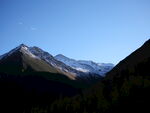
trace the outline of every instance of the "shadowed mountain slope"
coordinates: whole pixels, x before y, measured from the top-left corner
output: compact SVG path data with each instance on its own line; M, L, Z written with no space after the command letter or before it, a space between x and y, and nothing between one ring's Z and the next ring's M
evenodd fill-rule
M84 113L82 112L91 113L121 113L136 112L140 112L145 113L150 112L150 103L149 105L150 99L150 40L146 41L148 42L145 42L143 46L142 46L130 55L123 60L106 75L106 78L85 91L81 94L73 98L66 98L61 100L55 101L51 107L50 105L51 110L47 109L48 112L56 112L61 113L59 112L63 111L67 113L71 112L74 113ZM63 106L59 106L60 103ZM69 106L68 108L68 104L69 102Z

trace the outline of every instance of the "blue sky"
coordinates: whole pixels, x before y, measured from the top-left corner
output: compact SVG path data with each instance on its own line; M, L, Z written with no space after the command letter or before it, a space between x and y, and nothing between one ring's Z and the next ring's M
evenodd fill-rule
M0 54L2 54L17 46L22 43L23 43L29 46L37 46L47 51L53 55L59 54L60 53L72 58L79 60L92 60L98 62L110 62L116 64L132 52L142 45L145 41L149 39L150 33L150 0L0 0Z

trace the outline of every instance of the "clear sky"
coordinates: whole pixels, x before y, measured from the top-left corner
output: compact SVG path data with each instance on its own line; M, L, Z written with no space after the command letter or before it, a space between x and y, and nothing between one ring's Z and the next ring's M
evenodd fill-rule
M60 53L72 58L79 60L92 60L98 62L110 62L115 64L124 58L143 44L150 36L150 0L0 0L0 54L2 54L17 46L22 43L23 43L29 46L37 46L49 52L50 54L55 55Z

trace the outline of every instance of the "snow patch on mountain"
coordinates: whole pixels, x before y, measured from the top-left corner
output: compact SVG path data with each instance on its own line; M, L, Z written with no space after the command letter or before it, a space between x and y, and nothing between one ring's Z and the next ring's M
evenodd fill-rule
M104 75L111 70L114 66L113 64L109 63L96 63L92 61L78 60L71 59L61 54L57 55L56 54L55 59L56 59L75 69L82 72L87 73L94 73L102 76L106 76Z

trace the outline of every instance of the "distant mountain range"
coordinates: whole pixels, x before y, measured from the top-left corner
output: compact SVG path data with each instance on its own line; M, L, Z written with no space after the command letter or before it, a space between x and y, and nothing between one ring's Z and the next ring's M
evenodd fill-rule
M19 63L15 64L15 60L19 60L19 57L18 59L16 58L20 56L20 63L22 63L20 67L22 67L22 69L20 71L24 70L25 71L30 68L31 69L35 71L44 72L58 73L63 74L70 78L70 79L74 80L78 77L83 77L81 76L88 77L89 74L95 76L100 75L98 76L103 76L115 66L112 64L107 64L103 63L99 64L91 61L78 61L68 58L63 55L56 55L54 58L52 55L37 47L29 47L23 44L22 44L20 45L14 49L13 49L7 53L1 56L0 57L0 64L4 65L9 63L12 62L12 68L14 64L15 65L19 65Z

